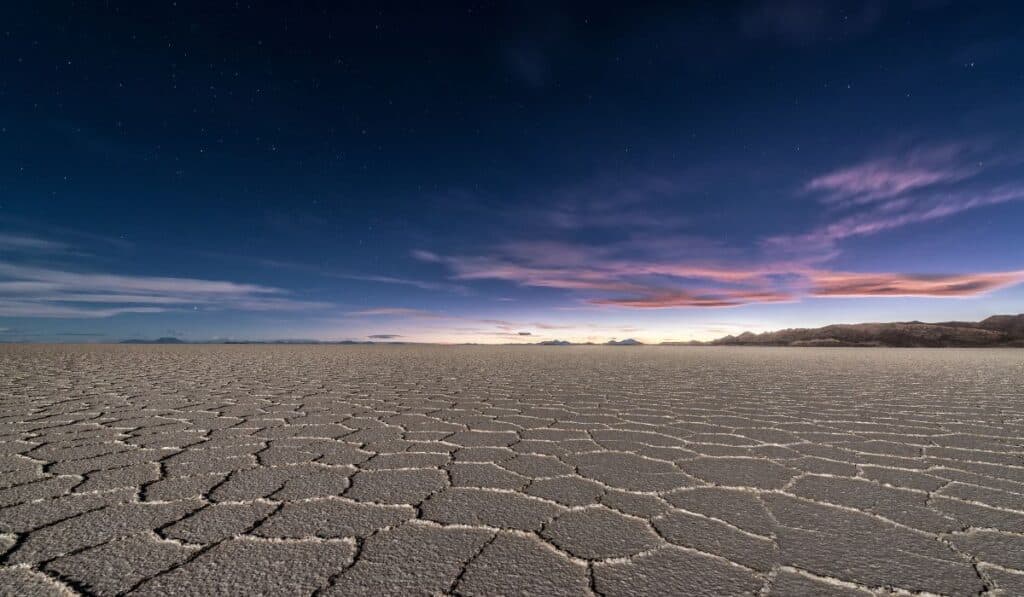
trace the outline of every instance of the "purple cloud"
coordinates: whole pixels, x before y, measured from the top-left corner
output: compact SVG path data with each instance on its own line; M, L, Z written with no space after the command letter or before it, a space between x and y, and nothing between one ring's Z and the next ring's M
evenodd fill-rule
M937 193L919 197L891 199L872 208L845 216L811 231L800 235L771 237L765 240L765 247L802 250L827 248L839 241L847 238L872 235L897 228L944 218L978 208L1016 201L1024 200L1024 185L1006 185L996 188L974 192L966 191Z
M1019 272L994 272L951 274L936 276L890 272L857 274L830 271L813 260L795 259L760 262L740 261L709 263L666 261L650 256L623 256L612 246L593 247L545 242L534 246L524 243L498 246L493 254L476 256L442 256L430 252L430 261L447 265L455 279L468 280L487 279L502 280L522 286L565 290L579 295L584 304L634 309L713 308L796 301L803 297L876 296L929 296L934 297L975 296L1022 282ZM935 206L933 211L893 217L940 217L949 210L971 208L975 203L950 201ZM1018 194L1007 192L973 200L994 202L1016 198ZM520 327L518 323L499 320L484 320L508 331ZM848 233L870 233L868 229L851 231L831 230L835 238ZM821 239L810 237L807 242Z
M806 191L823 193L822 202L850 206L861 205L895 197L929 187L954 183L973 176L981 170L981 165L967 162L972 147L963 145L946 145L932 148L914 150L902 156L878 158L823 174L808 181L805 186Z
M812 276L812 295L823 297L925 296L936 297L962 297L975 296L1024 282L1024 270L1004 272L984 272L961 274L916 275L883 273L820 272Z

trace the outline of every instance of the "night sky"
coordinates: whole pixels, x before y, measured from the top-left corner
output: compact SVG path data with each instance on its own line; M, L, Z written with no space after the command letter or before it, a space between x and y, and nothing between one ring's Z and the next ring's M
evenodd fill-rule
M454 342L598 341L631 337L647 342L712 338L736 332L863 321L980 319L992 314L1024 312L1024 12L1018 3L871 2L623 3L458 3L224 2L6 2L0 18L0 340L118 341L124 338L387 340Z

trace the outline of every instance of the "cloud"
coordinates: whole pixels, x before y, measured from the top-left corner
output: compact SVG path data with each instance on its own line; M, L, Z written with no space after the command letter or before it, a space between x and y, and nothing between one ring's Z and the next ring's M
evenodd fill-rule
M896 296L961 297L975 296L1024 282L1024 270L1004 272L988 272L964 274L941 274L923 275L879 273L825 272L815 274L812 278L812 295L822 297L863 297Z
M806 191L823 193L822 201L833 204L859 205L894 197L932 186L957 182L973 176L981 170L979 163L964 163L968 147L956 145L945 145L939 147L914 150L903 156L879 158L823 174L808 181L805 186Z
M591 304L633 308L662 309L668 308L691 307L711 308L718 307L732 307L755 303L769 303L792 302L797 298L793 295L781 292L759 291L722 291L697 294L682 290L652 290L650 293L635 297L590 299Z
M108 236L56 225L51 221L43 221L14 215L10 213L0 213L0 223L21 229L44 230L50 235L65 238L75 239L76 245L64 242L50 240L34 234L20 234L20 236L34 237L39 240L61 246L60 250L70 250L76 248L81 248L78 243L102 244L120 251L129 251L135 246L132 242L125 239L124 235L114 236Z
M450 268L455 279L466 280L490 279L503 280L522 286L566 290L589 295L584 301L589 304L633 308L705 307L736 306L753 302L776 302L794 299L789 293L771 288L779 277L791 276L808 269L806 264L795 262L768 264L689 263L662 260L661 254L669 253L661 242L639 245L635 243L609 244L598 247L576 244L549 242L530 243L523 242L498 245L494 254L483 256L442 256L431 253L431 259ZM687 287L694 284L711 288L698 292ZM630 255L638 246L648 255ZM508 329L516 327L512 322L498 322Z
M601 249L557 243L543 243L527 248L527 244L523 243L513 247L507 246L499 249L499 254L491 256L442 256L426 252L430 257L429 261L446 265L453 271L453 278L460 280L474 280L493 279L509 281L525 286L580 290L612 290L625 291L639 289L635 285L616 280L613 274L601 268L594 268L591 264L606 256L594 254Z
M67 318L105 318L128 313L157 313L166 311L167 309L152 307L85 308L56 304L6 300L0 298L0 316L11 317Z
M561 324L553 324L541 322L535 322L529 325L537 328L547 330L570 329L577 326L573 326Z
M441 282L436 282L392 276L361 274L338 272L313 265L268 259L255 260L259 265L272 268L285 269L307 272L330 278L363 281L409 286L426 290L445 291L454 292L460 294L469 294L470 290L464 286Z
M18 280L48 283L58 287L80 291L136 292L217 295L224 296L262 294L281 294L286 292L280 289L252 284L185 278L133 276L93 273L80 273L49 269L0 263L0 275Z
M207 310L218 309L252 311L296 311L329 307L328 303L298 300L289 297L286 290L262 285L189 278L119 275L103 273L86 273L12 264L0 262L0 315L13 317L102 318L128 313L156 313L188 307Z
M67 244L33 236L3 233L0 233L0 249L9 250L35 251L42 252L62 252L71 248Z
M855 274L829 271L814 260L794 259L758 262L747 261L710 263L663 261L656 255L623 255L614 244L594 247L546 242L534 246L524 243L497 246L493 254L477 256L443 256L432 253L432 260L447 266L455 279L488 279L503 280L522 286L563 290L576 294L585 305L633 309L716 308L796 301L803 297L862 296L866 297L909 296L947 297L978 295L1022 282L1019 272L946 274L939 276L893 272ZM936 203L935 212L918 213L912 217L938 217L943 209L969 209L962 202ZM511 332L526 326L516 322L492 319L481 321ZM990 195L981 200L990 201L1009 200L1017 195L1007 192ZM820 240L810 236L805 242Z
M374 334L367 336L370 339L391 339L400 338L403 336L396 334Z
M824 206L827 221L796 233L756 238L753 243L735 242L731 245L679 231L687 223L664 208L679 207L678 199L696 192L713 193L705 172L690 171L684 176L630 176L618 179L600 178L544 194L545 203L512 215L527 221L535 237L496 244L479 251L447 254L422 249L411 252L416 260L445 267L453 281L498 280L522 287L557 290L575 297L578 305L634 309L709 308L796 301L804 297L841 296L833 286L819 284L830 271L828 263L841 253L842 241L951 217L975 209L1024 200L1024 183L1016 182L1021 152L1010 146L997 150L991 141L973 140L913 146L828 170L801 183L799 192ZM928 286L920 283L921 274L894 271L864 274L901 282L900 288L913 296L973 296L1003 287L1000 283L986 284L987 274L958 273L948 276L976 277L977 285ZM797 14L789 25L809 31L835 16L836 5L809 6L823 21L800 24ZM877 16L877 6L851 16L868 27ZM883 285L863 288L863 296L895 296ZM560 240L568 238L603 239L593 244ZM799 8L796 3L785 3L781 11ZM499 329L514 331L512 322L504 322Z
M872 235L906 226L940 219L978 208L1016 201L1024 200L1024 185L1006 185L986 190L936 193L923 197L892 199L872 209L851 214L804 234L792 236L779 236L766 239L765 246L788 249L820 250L846 238Z
M544 200L539 206L535 197L525 197L523 203L536 205L512 216L528 220L530 225L549 228L555 231L590 230L648 232L677 230L691 223L690 218L679 214L678 199L704 189L694 171L672 176L661 176L645 173L633 173L615 176L604 176L588 181L539 194Z
M633 326L610 325L588 322L555 323L540 321L518 321L453 315L405 308L381 307L352 312L359 316L392 316L396 319L388 325L405 335L380 334L367 337L385 339L386 336L413 338L420 337L424 330L430 330L443 335L474 335L490 337L515 338L538 337L538 332L527 330L534 328L545 331L540 333L542 337L549 330L572 330L591 329L606 333L630 333L638 330ZM340 322L344 325L350 325L352 320L347 319ZM407 324L408 328L399 327Z
M698 243L683 237L674 247L670 239L654 239L643 242L631 240L599 246L548 241L507 243L495 247L491 254L475 256L442 256L431 253L431 261L449 266L455 279L466 280L493 279L510 281L525 286L575 290L642 291L648 286L630 279L646 276L666 276L676 278L706 279L725 283L756 282L794 265L750 264L744 266L724 262L683 260L688 253L735 255L727 249L720 250L712 243Z
M410 286L426 290L448 291L460 294L467 294L470 292L468 288L460 285L450 284L389 276L365 275L344 274L326 274L332 277L355 280Z
M346 316L358 317L375 316L397 316L427 318L440 318L444 315L428 311L412 308L390 307L378 307L346 312Z
M805 192L816 195L820 202L830 207L832 220L803 233L768 237L762 241L764 248L792 253L835 253L837 244L844 239L873 235L907 226L945 218L976 209L1024 199L1024 184L1015 181L991 183L977 176L981 173L1001 167L1012 175L1020 160L1017 152L1011 149L995 155L984 155L987 145L960 143L915 148L900 155L881 157L831 171L811 179L803 187Z

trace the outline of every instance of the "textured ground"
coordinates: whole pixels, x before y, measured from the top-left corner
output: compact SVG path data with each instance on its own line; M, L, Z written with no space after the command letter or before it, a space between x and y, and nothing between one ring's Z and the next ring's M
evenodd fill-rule
M0 346L0 594L359 594L718 595L867 595L871 593L1024 594L1024 351L954 350L538 347Z

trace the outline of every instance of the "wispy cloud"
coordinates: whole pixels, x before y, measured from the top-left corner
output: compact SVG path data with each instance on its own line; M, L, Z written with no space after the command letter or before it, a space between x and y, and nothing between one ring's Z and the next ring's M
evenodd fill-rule
M70 249L68 244L30 235L4 233L0 232L0 249L7 250L13 250L47 252L60 252Z
M741 267L700 263L679 263L648 256L637 257L628 254L635 246L630 243L612 243L602 246L596 246L545 241L534 243L521 242L496 246L493 254L477 256L444 256L418 251L413 256L432 262L446 265L457 280L504 280L523 286L582 291L642 292L649 289L651 282L639 280L645 276L703 279L729 283L744 282L756 282L777 270L756 266ZM656 246L656 253L664 247Z
M0 316L9 317L67 318L82 318L86 319L105 318L128 313L157 313L166 311L168 309L152 307L119 307L87 308L52 303L9 300L0 298Z
M994 152L987 142L962 142L916 147L900 153L884 155L826 172L807 181L801 189L825 206L830 221L803 233L764 237L752 249L740 250L653 226L640 233L597 244L543 240L523 240L498 244L476 254L444 255L422 249L412 253L420 261L443 265L457 281L500 280L526 287L557 289L573 294L583 305L643 309L732 307L750 304L789 302L805 297L976 296L1022 282L1018 272L945 273L937 276L898 272L864 273L832 272L826 265L840 253L842 241L950 217L975 209L1024 200L1024 186L1011 167L1020 163L1012 151ZM564 220L565 228L586 227L591 218L643 211L650 197L682 192L677 180L652 178L634 192L596 194L592 206L573 197L556 204L555 215ZM630 220L624 217L621 229L630 229Z
M618 253L613 244L592 248L585 245L560 245L546 242L543 251L522 250L521 245L497 247L492 254L477 256L448 256L419 252L420 257L449 268L453 277L462 280L502 280L521 286L564 290L574 293L584 304L634 309L713 308L796 301L803 297L876 296L929 296L934 297L975 296L1022 282L1019 271L931 275L893 272L867 273L831 272L815 260L791 258L787 260L704 263L663 261L656 256L626 256ZM515 329L519 324L498 320L485 320L507 330Z
M472 321L492 325L500 329L508 331L516 330L524 328L535 328L545 330L569 329L579 327L580 323L571 325L565 324L556 324L544 322L519 322L500 319L472 319ZM585 327L593 324L581 324Z
M344 274L327 274L333 277L347 279L415 287L425 290L444 291L453 292L459 294L469 294L470 290L466 286L440 282L436 282L390 276L370 275Z
M471 293L470 289L464 286L445 282L439 282L395 276L364 274L338 271L319 266L271 259L257 259L256 263L265 267L277 269L286 269L309 273L329 278L372 282L413 287L433 291L445 291L460 294L467 294Z
M963 143L916 148L899 155L877 158L829 172L811 179L803 189L816 196L820 202L831 208L828 214L832 220L803 233L768 237L762 242L767 249L806 253L834 251L839 242L849 238L867 236L952 216L983 207L1024 200L1024 183L996 176L993 184L991 172L1020 163L1012 152L991 156L984 155L984 145ZM983 172L990 173L988 179L978 176Z
M966 297L979 295L1024 282L1024 270L1004 272L984 272L964 274L927 275L839 272L818 272L811 277L813 296L831 297L923 296L940 297Z
M497 247L494 254L483 256L441 256L433 253L417 252L416 257L448 266L454 278L462 280L497 279L523 286L567 290L590 295L583 299L589 304L635 308L701 307L735 306L756 302L777 302L794 298L788 293L770 288L777 278L808 270L808 265L792 262L781 264L735 264L662 261L656 256L627 254L635 245L623 246L612 244L596 247L578 244L544 242L540 243L516 243ZM683 286L698 283L700 290Z
M601 230L660 231L677 230L689 224L691 220L672 207L676 200L700 189L700 184L692 172L668 177L645 173L632 173L624 176L603 176L593 180L545 193L543 206L526 212L526 217L535 225L564 231L596 229Z
M706 291L702 293L694 293L683 290L653 290L641 296L621 298L599 298L589 300L593 304L632 308L647 308L658 309L688 307L710 308L721 307L732 307L755 303L768 303L791 302L797 300L795 295L783 292L730 290Z
M522 321L477 317L397 307L379 307L346 313L346 318L330 323L339 323L347 328L351 326L354 318L366 317L369 322L380 316L387 324L389 333L379 333L373 330L365 337L383 339L400 337L407 338L440 337L469 335L498 338L545 338L549 332L556 330L581 332L586 331L605 334L630 333L637 331L636 326L613 325L583 321L554 323L546 321Z
M688 224L690 219L673 210L664 210L663 205L694 189L694 183L685 176L667 177L648 175L632 175L624 178L603 178L581 185L560 190L547 203L545 207L533 215L538 224L569 230L592 229L607 229L658 230L677 229Z
M226 295L281 294L286 292L280 289L252 284L185 278L163 277L129 276L100 273L81 273L5 263L0 263L0 276L5 276L18 281L27 281L44 283L67 290L82 291L169 293L187 295Z
M900 156L877 158L820 175L807 182L805 187L809 192L822 192L822 199L825 203L855 205L869 203L894 197L936 185L948 184L963 180L979 172L983 166L979 163L969 161L970 146L950 144L931 148L917 149Z
M831 247L837 242L848 238L873 235L906 226L945 218L977 208L1024 200L1024 185L1007 185L987 190L934 193L924 197L892 199L874 208L847 215L807 233L791 236L779 236L766 239L765 245L769 247L814 250Z
M411 253L418 261L444 266L453 281L465 283L498 279L518 286L563 291L577 300L576 304L637 309L734 307L748 304L790 302L806 297L842 296L819 283L832 261L843 252L843 241L952 217L965 212L1024 199L1024 186L1017 173L1021 152L1011 147L996 148L990 140L968 140L955 142L923 144L875 154L863 160L826 171L801 183L798 195L815 200L826 218L823 223L792 233L743 239L721 235L720 241L687 234L688 219L678 217L679 199L695 192L713 192L706 172L691 171L681 176L630 176L597 179L546 193L544 205L524 209L532 237L498 243L480 250L447 254L422 248ZM1003 284L941 287L920 284L921 274L893 271L867 275L891 279L912 296L972 296L1003 288ZM863 296L894 296L882 285L864 289ZM591 244L566 239L602 239ZM865 24L875 18L868 11L863 14ZM943 275L974 277L968 272ZM824 21L805 24L812 30Z
M186 308L210 310L217 309L252 311L295 311L326 308L328 303L294 299L283 289L261 285L191 278L132 276L103 273L85 273L13 264L0 262L0 315L14 317L103 318L128 313L155 313Z
M444 317L443 315L429 311L411 308L395 307L377 307L351 311L347 312L345 315L351 317L368 317L385 316L392 317L396 316L401 317L438 318Z
M46 244L53 250L80 250L82 244L91 245L101 245L121 251L126 251L134 248L134 244L122 236L108 236L57 225L50 222L21 217L8 213L0 213L0 222L9 228L17 229L22 232L6 232L10 235L33 238ZM27 232L24 230L46 230L45 235ZM53 240L53 236L60 237L60 241Z

